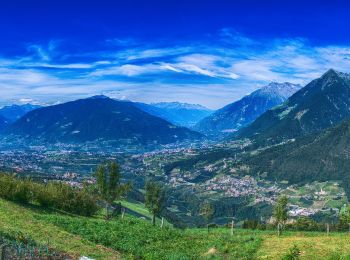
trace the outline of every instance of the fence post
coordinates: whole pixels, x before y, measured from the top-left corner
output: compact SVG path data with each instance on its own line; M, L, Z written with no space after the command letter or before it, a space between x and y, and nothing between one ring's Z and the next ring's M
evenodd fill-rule
M6 247L3 243L3 245L1 245L0 252L0 260L5 260L6 254Z
M122 208L122 213L121 217L123 220L125 212L125 208Z
M164 222L164 217L162 217L161 222L161 228L163 228Z
M232 218L231 227L231 236L233 236L233 235L234 231L233 233L234 229L234 221Z

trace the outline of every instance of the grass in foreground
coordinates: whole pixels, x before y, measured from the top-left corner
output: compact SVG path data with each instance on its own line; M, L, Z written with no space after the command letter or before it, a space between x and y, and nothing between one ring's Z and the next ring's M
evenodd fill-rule
M0 231L7 233L21 233L28 236L40 245L48 245L57 252L66 253L75 258L83 255L98 259L134 258L139 256L143 259L196 259L203 258L226 259L282 259L295 244L301 251L301 259L350 259L350 236L345 233L332 233L328 236L319 232L286 232L280 237L276 237L276 232L268 231L235 230L234 235L230 237L229 230L224 228L212 229L208 235L206 229L197 229L179 230L171 228L160 229L159 227L154 227L147 221L127 215L124 219L119 219L108 221L98 218L74 217L38 209L20 206L0 199Z
M331 233L328 237L325 233L315 232L285 232L285 234L280 237L278 237L274 234L270 232L262 232L263 242L257 254L260 259L281 259L287 253L289 249L295 245L301 250L301 259L350 259L350 236L346 233Z
M119 259L119 254L115 251L87 240L77 235L72 234L52 224L40 220L37 216L43 216L47 214L52 217L57 214L50 214L43 211L20 206L10 202L0 199L0 231L10 234L22 233L34 240L37 244L45 245L49 244L49 247L61 252L66 253L74 258L84 255L99 259ZM63 219L66 216L62 216Z
M127 217L107 222L99 219L77 218L73 217L69 218L55 215L56 216L44 216L46 222L52 223L68 231L76 234L94 243L102 244L124 253L124 255L132 257L141 257L144 259L196 259L208 257L208 258L233 259L254 259L261 242L260 236L253 236L251 231L246 232L242 231L231 237L228 229L221 229L213 230L208 234L205 229L192 229L183 231L170 228L162 229L158 227L154 227L149 223L133 217Z

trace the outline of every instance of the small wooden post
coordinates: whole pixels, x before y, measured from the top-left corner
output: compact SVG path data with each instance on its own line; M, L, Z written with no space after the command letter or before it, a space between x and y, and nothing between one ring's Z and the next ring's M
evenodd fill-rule
M6 258L6 246L5 245L1 245L0 254L0 260L5 260Z
M329 223L326 223L326 228L327 236L329 236L329 231L330 227L329 229Z
M231 227L231 236L233 236L234 230L234 221L232 218Z
M163 228L164 222L164 217L162 217L161 222L161 228Z
M47 240L47 247L50 248L50 237L48 235Z

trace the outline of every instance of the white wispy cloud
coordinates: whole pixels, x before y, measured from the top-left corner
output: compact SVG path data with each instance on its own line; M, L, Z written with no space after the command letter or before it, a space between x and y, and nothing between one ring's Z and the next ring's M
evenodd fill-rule
M252 39L230 29L223 29L214 37L202 41L178 42L175 46L153 43L144 44L132 39L117 39L107 40L108 50L99 50L87 53L72 53L61 49L56 40L45 44L28 44L28 54L20 57L7 57L0 51L0 104L15 100L28 99L53 102L62 101L104 93L110 93L121 98L147 102L168 101L179 101L203 104L217 109L272 81L288 82L305 84L323 73L330 68L345 72L350 72L350 46L314 46L305 39Z

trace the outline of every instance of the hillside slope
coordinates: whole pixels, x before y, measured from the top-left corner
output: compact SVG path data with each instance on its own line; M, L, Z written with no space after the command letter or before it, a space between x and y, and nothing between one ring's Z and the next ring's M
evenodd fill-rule
M4 130L6 127L7 125L8 127L8 119L7 121L5 117L4 119L4 117L0 115L0 132Z
M348 259L350 249L347 233L332 233L328 236L323 232L285 232L278 238L275 231L243 230L236 228L231 236L229 228L214 228L208 233L206 228L181 230L166 228L152 227L150 223L143 220L127 216L123 219L108 221L96 218L72 217L62 214L42 211L32 208L28 208L0 199L0 232L13 233L20 233L29 237L39 244L47 245L48 240L51 248L57 251L66 253L74 259L79 259L80 256L86 256L97 260L122 259L200 259L204 258L225 259L260 259L261 257L269 259L282 259L295 243L303 252L301 259L314 259L318 257L329 259ZM112 249L117 248L118 252Z
M250 172L256 174L261 174L266 173L269 179L287 180L293 183L305 183L317 180L319 181L336 180L342 181L344 188L350 198L350 177L349 173L350 169L350 119L332 128L328 129L317 135L313 135L298 139L294 142L287 144L275 146L261 152L256 155L248 155L242 163L249 165Z
M210 249L215 248L214 252L209 255L216 258L243 259L254 257L261 243L261 238L257 235L252 239L252 232L241 232L231 237L228 229L213 230L209 235L206 229L196 229L183 231L167 227L162 229L158 226L152 226L150 222L127 215L123 219L119 218L108 221L97 217L91 218L72 216L25 207L0 199L0 232L15 233L19 231L26 236L28 236L39 244L45 244L49 241L50 247L60 252L68 253L74 259L78 259L82 255L95 259L175 259L197 259L203 257Z
M46 221L41 220L40 217L46 216L51 217L56 215L52 215L41 210L37 210L33 208L28 208L17 205L14 203L0 199L0 231L11 234L20 232L26 236L28 236L39 244L46 245L48 240L52 248L60 252L68 253L71 256L77 259L81 256L87 256L98 259L119 259L120 255L118 252L89 241L77 235L74 235Z

